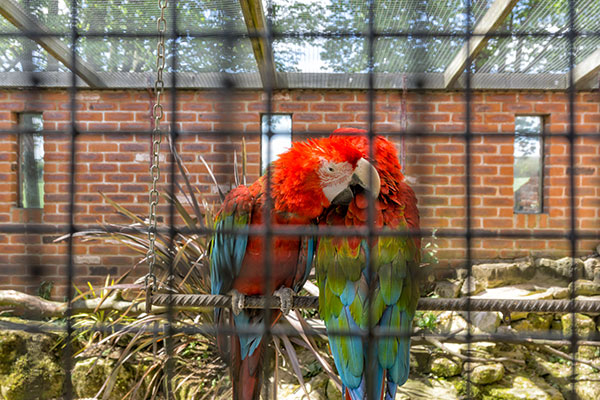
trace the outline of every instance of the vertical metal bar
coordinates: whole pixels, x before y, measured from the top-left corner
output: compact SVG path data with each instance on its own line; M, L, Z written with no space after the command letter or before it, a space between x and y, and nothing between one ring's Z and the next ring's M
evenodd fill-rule
M71 318L72 313L71 302L73 294L72 289L74 277L73 250L73 236L75 232L74 220L75 204L75 179L76 157L76 145L77 137L79 133L76 124L77 102L76 96L77 94L76 82L77 78L77 54L76 52L78 39L77 20L77 0L71 0L71 14L70 29L71 51L71 62L73 67L70 74L71 78L69 88L70 110L70 165L69 172L70 176L68 213L69 235L67 243L68 252L67 267L67 285L66 290L67 308L65 313L67 337L65 341L64 359L65 375L65 381L64 386L65 398L68 400L73 398L73 389L70 374L74 362L71 341L71 337L73 333L73 328Z
M174 283L173 279L174 275L173 255L174 241L176 233L175 226L175 205L173 201L169 201L169 244L167 250L172 253L168 260L168 276L166 283L168 292L167 313L167 322L165 331L163 331L166 356L165 369L165 397L167 400L171 399L171 393L173 385L171 381L174 376L173 343L172 338L173 334L174 314L171 287ZM179 38L179 30L177 24L178 14L177 5L178 1L171 1L169 9L171 18L171 58L169 65L170 70L167 76L171 76L169 91L170 95L171 117L169 134L172 148L176 150L178 137L177 116L177 46ZM169 161L170 173L169 195L175 198L176 184L176 166L174 153L172 154ZM165 180L165 188L168 182Z
M368 37L367 48L368 56L367 60L368 86L368 126L367 130L368 138L369 159L374 161L374 132L373 134L375 116L374 115L375 92L374 71L375 37L375 0L369 0L368 5ZM374 390L377 386L374 380L377 379L374 373L376 369L372 367L376 361L376 357L375 353L376 347L373 325L374 321L371 304L374 292L374 272L373 257L368 257L367 262L369 265L369 283L368 294L366 303L367 307L367 322L368 330L366 340L367 355L366 374L366 379L367 399L374 400L379 398L379 394L375 393ZM376 239L373 234L374 221L375 217L375 206L373 196L368 196L367 223L367 247L371 249ZM369 174L369 186L371 186L372 175L373 174Z
M467 50L465 85L465 151L466 155L465 162L465 167L466 183L465 181L466 209L465 222L466 226L465 237L466 253L467 277L465 283L467 286L467 296L466 300L467 308L466 314L467 330L466 334L467 346L467 354L470 354L472 342L471 298L472 272L472 256L471 245L472 241L471 220L472 211L471 208L471 198L472 194L471 185L471 102L471 72L472 62L470 52ZM467 49L470 49L471 33L471 0L466 0L466 22L465 29ZM467 368L466 391L466 397L470 399L472 394L471 379L471 368Z
M576 34L575 29L575 7L574 0L569 0L568 4L569 8L569 13L568 20L569 28L567 32L568 42L568 58L569 62L568 79L568 144L569 151L568 155L570 172L568 173L569 185L569 191L568 195L570 211L570 226L569 230L570 254L572 263L571 276L571 288L569 292L569 297L571 301L571 332L570 336L572 359L573 359L570 378L571 388L570 399L577 399L576 386L576 380L577 362L575 361L578 343L578 335L576 329L576 324L575 301L576 295L575 283L577 276L574 260L577 242L576 235L576 197L574 161L575 131L574 107L575 93L575 89L573 75L573 71L575 63L574 44Z
M273 208L272 197L272 174L271 168L266 168L266 192L263 217L265 226L264 249L265 286L265 295L270 296L276 288L272 287L273 246L272 245L273 238L271 213ZM272 311L269 307L265 306L264 311L264 326L265 332L263 338L265 345L263 363L263 374L264 398L269 400L268 367L270 364L270 353L268 352L271 334L271 315ZM266 111L268 116L267 127L267 154L270 160L272 152L272 142L273 133L272 129L273 99L273 90L275 83L271 81L274 75L266 73L263 86L263 90L266 94ZM267 42L270 49L273 47L273 36L272 32L273 16L273 7L272 0L268 0L267 4L266 23L264 35L266 35Z

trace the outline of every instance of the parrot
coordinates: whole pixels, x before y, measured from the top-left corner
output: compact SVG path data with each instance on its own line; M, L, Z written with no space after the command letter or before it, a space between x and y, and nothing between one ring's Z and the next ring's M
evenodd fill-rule
M362 153L362 157L375 165L376 173L371 179L370 191L351 184L351 196L346 198L346 204L334 204L325 211L319 222L319 226L336 227L367 227L369 201L373 201L374 227L389 234L371 237L321 236L318 240L314 262L319 293L319 312L328 331L340 333L328 336L330 349L343 386L343 397L348 400L373 399L394 399L397 387L405 383L409 373L409 352L412 323L419 296L417 272L420 262L420 236L408 234L410 230L419 230L419 214L415 192L404 180L395 146L382 136L374 136L372 142L374 160L369 160L369 141L364 130L352 128L339 128L332 135L346 134ZM373 330L385 334L375 338L371 344L363 339L370 325ZM367 396L367 373L371 374L372 389L371 396ZM355 335L343 335L350 331Z
M227 194L215 218L215 232L210 245L210 262L211 294L231 294L232 301L230 314L222 309L215 309L218 348L228 358L233 388L233 399L258 399L260 395L263 356L267 343L262 334L236 332L248 327L263 328L265 323L265 310L244 309L244 296L261 295L274 295L281 299L281 310L272 310L268 323L272 326L281 316L289 311L293 303L293 294L299 291L307 279L312 267L315 249L315 239L305 235L273 235L269 248L271 252L271 269L268 283L265 268L265 240L259 234L248 234L248 228L265 226L268 178L271 182L269 194L272 200L269 218L272 226L315 226L320 215L333 204L346 202L350 185L357 183L363 184L376 171L349 138L341 136L332 138L322 138L293 143L290 149L281 154L269 167L270 171L249 186L240 185ZM229 334L219 334L226 329L230 330Z

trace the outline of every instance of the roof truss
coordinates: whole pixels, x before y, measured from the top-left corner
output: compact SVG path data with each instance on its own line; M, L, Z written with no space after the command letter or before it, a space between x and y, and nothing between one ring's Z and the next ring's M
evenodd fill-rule
M277 75L275 71L275 66L272 48L267 36L267 24L263 9L261 0L239 0L243 15L248 31L252 45L255 58L257 63L263 86L265 89L278 87Z
M458 53L448 65L444 73L444 87L449 88L456 82L465 69L468 62L476 57L479 52L484 48L489 38L486 35L501 25L517 3L517 0L495 0L473 30L473 36L466 42Z
M573 84L578 88L584 87L586 83L590 83L593 77L600 74L600 48L599 48L585 59L574 67L572 73ZM600 76L598 79L600 80Z
M0 14L16 27L27 34L50 54L74 72L91 87L105 87L105 85L90 65L79 57L75 55L73 63L73 58L71 50L55 37L49 36L43 36L51 34L49 30L35 18L26 12L12 0L2 0L0 3Z

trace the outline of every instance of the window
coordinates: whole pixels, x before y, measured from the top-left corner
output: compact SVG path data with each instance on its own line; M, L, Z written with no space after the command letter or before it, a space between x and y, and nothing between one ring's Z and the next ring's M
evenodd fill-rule
M291 147L292 131L292 116L288 114L266 114L261 116L261 130L262 134L261 141L261 173L265 172L266 168L272 161L276 160L279 155ZM270 127L273 134L271 137L271 150L269 155L268 152L268 142L269 118L270 120Z
M513 184L514 194L514 213L542 213L543 157L543 145L542 141L543 119L541 116L516 116L515 121L514 164L514 180Z
M43 208L44 190L43 172L44 166L44 158L43 137L41 133L43 126L42 113L23 113L19 115L19 125L20 129L19 142L19 206L23 208Z

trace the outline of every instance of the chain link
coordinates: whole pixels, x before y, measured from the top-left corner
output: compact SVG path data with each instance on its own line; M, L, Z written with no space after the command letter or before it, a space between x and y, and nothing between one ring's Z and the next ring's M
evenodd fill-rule
M157 183L160 178L160 151L162 136L160 124L164 114L163 106L161 103L161 99L164 89L163 72L165 65L165 34L167 26L165 16L168 0L157 0L161 13L157 22L158 38L156 68L157 66L157 79L154 86L156 97L156 101L153 107L154 128L151 135L152 145L152 153L150 170L151 180L151 187L149 191L149 207L148 230L148 238L149 244L147 256L149 271L145 278L146 300L146 311L150 312L152 304L151 305L152 292L156 289L157 283L157 279L154 270L156 259L155 247L157 227L157 219L156 212L159 199L159 193L157 189Z

